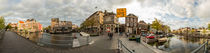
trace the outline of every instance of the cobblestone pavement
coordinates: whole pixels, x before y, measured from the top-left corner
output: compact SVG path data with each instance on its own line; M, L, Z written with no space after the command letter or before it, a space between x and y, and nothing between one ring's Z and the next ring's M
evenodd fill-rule
M112 47L113 43L112 45L113 41L112 40L108 40L108 37L104 35L105 36L102 36L90 37L94 39L91 39L96 43L94 43L90 45L84 46L77 48L55 48L57 47L52 48L46 47L42 47L37 45L33 42L29 40L27 40L27 39L17 35L17 34L13 32L7 31L5 34L3 39L1 40L0 41L0 53L116 53L116 49L111 49L113 46Z

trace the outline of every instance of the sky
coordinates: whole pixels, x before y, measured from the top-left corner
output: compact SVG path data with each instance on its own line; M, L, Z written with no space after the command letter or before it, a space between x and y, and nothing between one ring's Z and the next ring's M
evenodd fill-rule
M5 17L6 23L11 23L9 22L15 23L20 20L24 21L24 20L33 18L37 20L39 22L45 27L49 25L50 25L51 19L52 18L60 18L60 20L72 21L73 24L79 25L87 18L92 14L97 11L100 10L102 11L107 10L107 11L116 13L116 9L119 8L126 8L127 10L127 14L131 13L136 15L137 16L138 16L139 21L142 20L146 22L147 23L152 23L153 20L154 22L154 18L161 20L163 24L168 25L173 29L177 29L183 27L191 27L195 28L202 27L207 27L207 24L210 23L210 9L209 11L210 5L210 0L0 0L0 16L4 16ZM120 23L124 23L124 19L123 17L119 19Z

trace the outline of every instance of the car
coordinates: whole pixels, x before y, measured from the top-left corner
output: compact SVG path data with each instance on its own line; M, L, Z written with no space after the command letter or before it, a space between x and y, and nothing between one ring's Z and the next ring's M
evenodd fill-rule
M153 39L155 38L154 34L149 34L151 35L146 36L146 38Z

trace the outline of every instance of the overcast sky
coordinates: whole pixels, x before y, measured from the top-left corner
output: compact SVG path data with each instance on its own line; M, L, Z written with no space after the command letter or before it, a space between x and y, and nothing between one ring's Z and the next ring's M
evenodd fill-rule
M116 12L117 7L118 8L127 8L127 13L132 13L138 16L140 20L138 21L143 20L148 23L150 23L156 18L162 21L164 25L165 24L168 25L173 29L177 29L181 27L207 27L207 23L209 23L210 21L210 0L0 0L0 16L4 16L6 20L7 23L11 22L15 23L19 20L25 20L30 18L34 18L44 26L46 26L50 25L50 22L51 18L59 18L62 20L72 21L75 24L79 25L89 16L93 13L98 10L103 10L101 11L107 10L110 12ZM124 23L123 18L121 18L119 22Z

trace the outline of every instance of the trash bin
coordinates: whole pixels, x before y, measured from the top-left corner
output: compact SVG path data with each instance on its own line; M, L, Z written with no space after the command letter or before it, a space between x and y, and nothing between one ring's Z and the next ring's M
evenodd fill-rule
M136 38L136 42L140 43L140 38Z
M136 42L140 43L140 36L137 36L136 38Z

